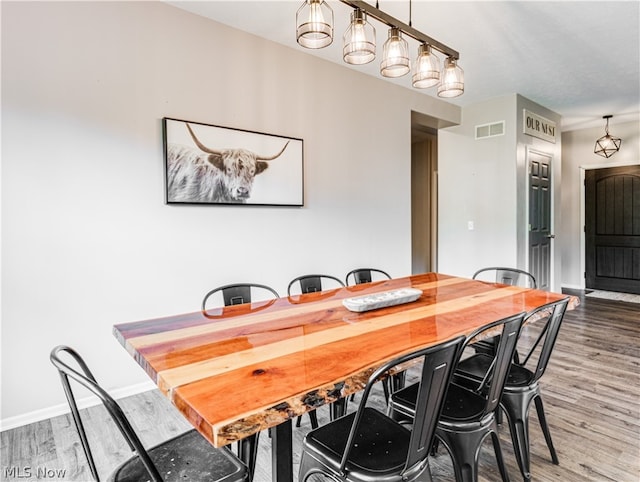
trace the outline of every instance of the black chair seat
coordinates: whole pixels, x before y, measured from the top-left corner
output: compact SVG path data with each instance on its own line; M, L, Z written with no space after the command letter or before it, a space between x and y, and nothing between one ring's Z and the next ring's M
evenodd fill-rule
M449 387L443 410L441 417L441 422L453 421L458 422L467 421L465 422L479 421L484 415L484 411L486 403L486 398L470 390L454 383L452 383Z
M225 482L243 480L246 470L234 456L226 449L216 449L195 430L190 430L148 450L150 456L165 482L190 481L208 481ZM135 482L148 480L150 475L139 457L134 457L123 464L114 471L109 480L113 482Z
M364 409L363 416L355 442L346 466L347 470L354 475L359 471L368 473L375 472L381 476L387 473L398 473L405 463L411 434L409 430L378 411L368 407ZM355 416L354 412L311 432L306 440L307 448L311 450L314 457L321 457L326 465L338 470L347 442L348 435Z
M488 371L493 357L483 354L476 354L460 362L457 367L456 372L456 378L461 377L466 378L475 382L480 382ZM505 387L505 389L521 387L527 387L534 382L535 374L530 370L524 367L518 365L512 364L510 368Z
M450 421L472 421L480 419L483 415L486 402L485 398L476 394L472 391L453 383L449 386L440 420L441 422ZM415 402L419 386L417 384L413 384L405 388L393 393L394 409L400 413L409 415L415 413Z

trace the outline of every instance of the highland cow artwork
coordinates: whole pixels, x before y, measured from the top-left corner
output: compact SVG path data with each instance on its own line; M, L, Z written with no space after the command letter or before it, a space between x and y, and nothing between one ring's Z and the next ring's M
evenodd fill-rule
M303 140L168 118L163 118L166 195L166 203L171 204L278 205L303 206Z

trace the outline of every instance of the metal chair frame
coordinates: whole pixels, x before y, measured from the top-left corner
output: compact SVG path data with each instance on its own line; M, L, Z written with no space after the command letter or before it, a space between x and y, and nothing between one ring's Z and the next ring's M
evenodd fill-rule
M540 389L539 380L546 371L569 301L568 297L562 300L545 305L529 313L524 320L536 316L543 316L549 311L547 321L534 342L526 351L522 361L513 361L504 387L500 405L507 416L515 454L522 475L525 481L531 479L530 462L528 416L531 403L535 403L539 422L553 462L556 466L559 462L552 440L546 418ZM476 382L482 377L487 365L486 354L478 353L460 362L455 377ZM537 362L534 368L526 368L533 354L537 354Z
M495 271L495 282L515 286L529 287L535 289L537 288L537 283L535 277L528 272L517 268L499 267L485 267L475 272L472 278L475 279L484 273ZM494 337L473 344L473 348L478 352L493 353L498 340ZM498 413L498 422L501 423L501 415ZM516 350L515 359L517 360L519 355Z
M279 298L277 291L267 285L254 283L235 283L233 284L229 284L212 289L204 296L201 307L202 311L206 311L206 303L211 296L218 292L222 292L225 307L238 304L251 303L252 299L251 291L255 288L265 290L271 293L275 298Z
M445 394L465 337L458 338L399 357L386 363L371 374L366 385L357 411L328 423L321 428L311 431L305 436L298 480L304 482L313 474L323 474L334 480L354 482L372 482L377 480L387 482L431 481L428 457ZM422 358L422 372L415 420L411 430L379 411L366 406L372 387L396 365L417 360Z
M495 355L489 368L480 382L472 389L459 385L454 381L450 384L443 411L436 429L436 438L444 444L452 458L456 481L461 482L477 482L478 459L481 445L487 436L491 435L497 462L503 480L508 481L508 474L501 450L495 413L500 399L515 349L518 336L525 314L521 313L492 323L477 330L468 337L460 353L476 337L489 330L502 326L502 330ZM416 388L415 384L392 394L390 398L389 411L394 418L406 417L412 420L415 415L415 393ZM476 410L473 414L456 417L456 413L466 408L468 404ZM451 406L451 410L446 409Z
M212 453L216 460L227 463L234 467L234 471L213 479L217 482L239 482L247 480L247 472L245 467L228 449L218 449L212 446L194 430L189 431L152 448L148 450L144 447L118 403L103 389L99 386L95 378L85 362L77 352L68 346L61 345L54 348L50 355L51 362L57 368L71 412L92 475L96 482L100 479L71 385L70 379L87 389L99 398L130 448L135 455L123 464L111 475L110 480L118 480L117 475L123 468L130 464L138 457L153 482L161 482L165 481L150 454L171 444L175 450L180 450L181 446L180 441L186 437L197 436L205 446L208 453ZM71 366L61 358L61 354L65 354L77 364L77 369ZM173 475L170 479L174 481L181 468L177 466L172 469Z
M287 288L288 297L292 295L291 288L298 282L300 285L301 293L304 294L322 291L322 279L329 279L344 287L344 283L339 279L331 275L319 274L311 274L299 276L291 280ZM332 419L334 413L340 413L345 402L340 401L333 403L331 409ZM309 414L311 421L312 428L317 428L318 426L317 416L315 411L310 411ZM300 427L301 423L301 419L299 416L296 421L296 427Z
M292 295L291 290L295 283L299 283L302 294L305 294L315 292L322 291L322 279L329 279L334 281L339 284L340 287L345 287L345 284L335 276L323 274L311 274L299 276L291 280L287 288L288 297Z
M377 273L391 280L391 276L386 272L382 270L375 268L359 268L352 270L346 274L345 281L346 286L350 286L349 278L352 277L355 284L359 284L371 282L373 281L372 273Z
M537 287L537 283L535 278L531 273L517 268L499 267L485 267L475 272L472 277L474 279L478 279L478 276L484 273L496 270L495 277L495 282L509 285L529 287L536 289ZM530 286L527 286L518 281L522 278L526 280Z

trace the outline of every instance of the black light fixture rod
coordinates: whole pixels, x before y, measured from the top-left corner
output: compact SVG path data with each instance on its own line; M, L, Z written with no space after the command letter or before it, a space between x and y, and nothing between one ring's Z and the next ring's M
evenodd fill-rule
M459 59L459 53L455 50L421 32L390 15L364 1L350 0L340 0L341 2L354 8L359 8L371 17L391 27L396 27L409 36L422 43L426 43L443 54L457 60Z

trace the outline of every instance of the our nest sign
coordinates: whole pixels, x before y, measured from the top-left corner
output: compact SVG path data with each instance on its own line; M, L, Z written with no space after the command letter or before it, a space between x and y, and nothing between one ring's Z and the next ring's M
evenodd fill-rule
M523 124L523 132L528 135L542 139L549 142L555 143L556 141L555 134L556 136L556 123L550 120L524 109Z

